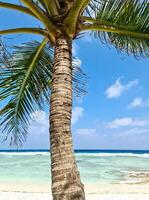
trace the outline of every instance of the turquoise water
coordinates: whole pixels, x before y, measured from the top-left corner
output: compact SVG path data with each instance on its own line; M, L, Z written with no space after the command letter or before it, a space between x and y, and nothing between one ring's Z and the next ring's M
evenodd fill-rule
M137 174L145 174L145 176L149 176L149 153L145 153L141 154L137 153L116 153L90 152L77 152L76 157L81 176L84 183L119 183L124 181L128 182L133 180L134 182L137 180L136 177ZM42 183L46 183L50 181L50 154L47 152L0 152L0 182L16 182L21 183L19 182Z

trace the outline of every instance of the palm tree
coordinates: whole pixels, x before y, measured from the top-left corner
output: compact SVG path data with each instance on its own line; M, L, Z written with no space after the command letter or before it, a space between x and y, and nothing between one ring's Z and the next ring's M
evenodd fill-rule
M43 24L43 28L36 27L30 28L26 27L3 30L0 30L0 35L16 33L37 34L42 36L43 40L41 43L36 41L24 44L15 48L14 52L9 54L6 50L4 46L1 46L1 71L0 86L1 84L0 97L1 100L7 99L7 104L0 110L1 120L1 124L3 128L3 132L11 139L11 144L20 144L25 141L28 127L30 122L31 113L38 108L41 108L44 102L50 99L50 115L49 119L50 131L51 157L52 187L53 200L85 200L84 187L81 182L75 159L73 152L71 130L72 98L72 84L73 78L72 55L72 44L75 39L79 39L80 35L84 35L87 31L92 33L95 38L115 46L119 50L137 56L149 57L149 4L148 0L19 0L23 3L17 5L0 1L0 7L14 10L22 12L35 18Z

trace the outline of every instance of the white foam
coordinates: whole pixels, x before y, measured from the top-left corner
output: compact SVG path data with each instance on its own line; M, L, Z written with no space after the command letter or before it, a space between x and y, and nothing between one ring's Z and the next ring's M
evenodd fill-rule
M75 153L76 157L82 156L83 157L89 156L94 157L134 157L149 158L149 153L142 154L126 153ZM0 155L23 155L27 156L32 155L50 155L50 153L48 152L0 152Z
M5 155L14 156L15 155L20 156L21 155L28 156L31 155L29 156L36 155L50 155L50 153L48 152L0 152L0 155Z
M77 156L85 156L100 157L138 157L149 158L149 154L145 153L146 154L141 154L127 153L77 153Z

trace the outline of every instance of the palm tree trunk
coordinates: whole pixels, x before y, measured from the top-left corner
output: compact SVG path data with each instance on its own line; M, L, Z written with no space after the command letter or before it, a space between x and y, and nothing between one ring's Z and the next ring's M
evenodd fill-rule
M71 126L72 104L72 42L70 39L61 36L61 37L57 39L55 49L55 60L53 68L53 74L50 105L50 132L51 154L52 190L53 200L85 200L84 187L81 182L79 173L76 164L75 158L73 154L72 138L71 131Z

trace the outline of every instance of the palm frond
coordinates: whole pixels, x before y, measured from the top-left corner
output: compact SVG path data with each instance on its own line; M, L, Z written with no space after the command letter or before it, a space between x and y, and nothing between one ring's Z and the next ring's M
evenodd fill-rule
M42 6L40 7L46 11L46 6L43 0L36 0L34 1L36 5L37 4L38 6Z
M72 63L73 71L73 88L74 96L78 98L79 96L79 98L87 94L87 81L88 77L87 76L83 71L81 68L81 64L79 59L78 58L74 58Z
M20 145L26 140L27 130L30 123L31 113L38 109L42 106L45 99L49 99L50 87L50 81L52 77L52 73L53 53L50 47L46 43L44 40L42 43L36 41L28 43L22 45L14 47L14 51L11 57L6 52L1 55L1 63L7 66L0 68L1 79L0 80L1 89L0 92L0 101L4 100L9 102L0 110L0 125L7 138L10 133L11 137L11 144ZM9 66L6 64L9 63Z
M12 54L10 54L5 46L1 40L0 47L1 51L0 58L0 87L1 85L0 94L0 102L5 101L5 105L0 111L0 127L5 136L5 139L10 138L11 140L11 144L20 146L24 142L25 142L28 131L28 128L32 119L32 113L40 109L44 109L45 102L49 104L50 100L50 86L52 78L52 67L54 58L53 51L47 43L45 39L42 43L36 41L23 44L19 46L15 46ZM77 97L86 94L85 85L86 76L81 69L78 60L74 59L73 62L73 88L74 92Z
M9 64L7 57L8 58L11 56L9 52L7 50L6 46L5 46L3 41L1 37L0 38L0 68L2 68L6 66L9 66L10 62Z
M89 1L88 5L85 10L83 14L83 15L91 17L95 17L96 13L97 10L101 2L101 0L90 0L90 3Z
M149 34L149 1L147 0L100 0L100 3L97 9L95 9L95 13L97 22L96 21L95 25L102 25L106 28L117 30L117 33L110 32L110 30L106 32L107 31L96 31L95 33L95 37L100 39L101 41L112 44L113 45L118 49L126 52L129 54L133 54L138 57L139 56L148 57L149 55L149 39L147 38L140 37L138 36L142 34L146 35ZM137 33L133 38L133 34L130 35L130 31L132 33ZM121 32L124 31L124 34Z

